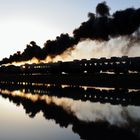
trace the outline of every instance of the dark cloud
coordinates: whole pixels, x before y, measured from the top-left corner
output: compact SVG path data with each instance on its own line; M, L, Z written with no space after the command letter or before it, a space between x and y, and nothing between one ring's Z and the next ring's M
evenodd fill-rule
M62 53L63 52L68 48L73 46L75 44L79 42L75 39L76 38L71 37L67 34L62 34L59 36L55 38L57 39L53 40L49 40L45 42L47 43L44 44L43 52L45 52L44 57L46 58L47 55L54 56L55 56Z
M103 3L99 3L96 8L96 14L98 15L99 13L99 16L109 16L110 15L109 12L110 8L106 5L106 2L101 2Z
M55 40L50 40L46 41L43 48L41 48L33 41L30 42L26 47L23 53L18 52L12 55L8 58L4 58L0 63L1 64L14 62L12 61L25 61L35 57L39 59L44 59L48 56L49 56L53 57L62 53L69 48L71 48L79 42L84 39L89 39L102 41L106 41L113 37L128 35L130 35L137 30L140 26L140 7L139 9L129 8L125 10L117 11L111 15L110 16L109 10L111 9L107 6L106 2L102 2L97 5L96 10L96 14L92 13L88 14L89 19L81 24L80 27L76 28L73 32L73 37L71 37L67 34L62 34L59 36L57 36Z
M98 4L96 10L96 17L90 15L95 15L90 13L89 19L87 22L83 22L79 28L75 29L73 33L74 35L74 37L81 39L87 39L85 38L100 40L107 40L111 37L119 36L124 35L129 35L131 34L139 28L140 24L140 9L129 8L125 10L115 12L112 16L109 16L109 8L106 4L105 2ZM99 15L101 16L98 16Z
M140 24L140 9L128 8L128 9L121 11L117 11L117 12L113 14L113 19L111 19L109 25L110 23L110 28L112 29L110 33L112 35L118 36L119 35L129 35L131 34L139 28Z

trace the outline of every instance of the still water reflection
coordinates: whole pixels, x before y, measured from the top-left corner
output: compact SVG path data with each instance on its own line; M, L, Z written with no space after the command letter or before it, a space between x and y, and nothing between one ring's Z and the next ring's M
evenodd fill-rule
M73 88L68 88L69 90L64 89L59 87L59 91L65 91L66 97L54 94L56 87L47 88L45 94L42 89L29 88L29 87L17 89L1 87L0 92L0 125L1 123L0 132L0 139L5 140L19 140L25 139L32 140L46 140L73 139L94 139L98 140L103 138L112 139L116 138L117 139L140 139L140 108L138 102L140 100L139 95L139 91L119 90L109 90L109 91L93 89ZM80 91L82 92L83 96L76 97L81 93L77 93L77 95L70 96L70 91L74 92L75 91L79 92ZM99 97L96 95L103 92L106 93L106 96L100 96L100 98L104 103L99 102ZM122 98L119 93L123 91L126 96ZM94 91L93 94L86 92L90 90ZM129 105L127 103L133 103ZM97 92L94 94L95 90ZM116 93L114 92L119 91ZM49 94L52 93L52 95Z

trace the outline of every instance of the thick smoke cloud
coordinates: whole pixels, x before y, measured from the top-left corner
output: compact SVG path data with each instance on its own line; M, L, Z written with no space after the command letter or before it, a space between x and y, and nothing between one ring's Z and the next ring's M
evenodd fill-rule
M109 16L110 15L109 12L110 8L106 5L106 2L101 2L103 3L99 3L96 8L96 14L99 14L99 16Z
M64 51L68 48L73 46L73 45L78 43L78 41L72 37L71 37L67 34L61 34L60 37L56 37L56 40L50 41L52 40L48 40L45 44L43 50L43 52L46 52L44 55L44 57L46 57L46 53L47 53L47 55L55 56L62 53Z
M115 12L112 16L109 16L109 7L105 4L107 3L101 3L97 5L96 12L96 17L95 15L90 13L89 20L86 22L82 23L80 27L74 30L74 37L81 39L81 38L85 39L89 38L91 39L104 40L109 40L111 36L112 37L120 36L125 35L129 35L136 31L139 28L140 24L140 9L129 8L125 10Z
M137 31L140 26L140 7L139 9L129 8L124 10L118 11L117 11L111 15L110 16L109 10L111 9L107 6L106 2L102 2L97 5L96 10L96 14L92 13L88 14L89 19L81 24L80 27L76 28L73 32L73 37L72 37L67 34L62 34L59 36L54 40L50 40L46 41L43 48L39 47L34 41L31 41L29 45L27 45L25 49L22 53L18 52L12 55L11 54L9 58L4 58L0 63L1 64L16 62L29 60L35 57L40 60L44 60L46 57L50 56L51 58L55 57L59 55L69 48L71 49L81 41L84 40L88 39L92 40L96 40L100 42L103 41L107 41L113 37L126 36L132 35L135 31Z
M37 42L32 41L27 45L23 52L24 53L18 52L14 54L9 56L11 57L7 58L4 58L0 63L1 64L3 64L15 62L26 61L30 60L35 57L36 58L40 60L44 60L47 56L51 56L52 58L56 56L57 55L61 54L63 52L68 48L72 47L73 45L78 43L78 41L72 37L71 37L67 34L62 34L59 36L57 36L55 40L49 40L45 42L47 43L45 43L43 48L42 48L35 43Z

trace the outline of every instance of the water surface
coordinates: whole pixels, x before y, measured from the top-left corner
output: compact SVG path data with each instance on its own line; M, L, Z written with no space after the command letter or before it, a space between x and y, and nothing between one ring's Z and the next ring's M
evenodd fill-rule
M111 139L115 138L120 139L120 138L127 139L127 138L134 139L140 139L140 109L139 105L134 105L134 100L130 100L129 96L125 96L128 98L123 98L122 101L126 103L122 104L118 104L115 102L109 102L107 97L99 97L104 102L102 103L95 99L96 96L97 99L97 92L94 98L94 100L86 98L88 97L84 95L85 99L83 97L78 99L78 97L72 99L72 96L66 97L62 97L54 95L46 94L38 94L42 92L36 90L33 94L30 90L24 89L10 90L5 88L0 90L0 125L1 123L0 132L0 139L5 140L26 140L24 139L33 140L47 140L45 139L51 140L68 139L66 140L91 139L97 139L95 140L106 138ZM110 100L121 100L116 95L112 97L111 96ZM128 102L133 104L127 105ZM66 92L71 91L71 88ZM91 94L88 98L91 98ZM78 92L77 96L80 94ZM107 102L105 103L105 98Z

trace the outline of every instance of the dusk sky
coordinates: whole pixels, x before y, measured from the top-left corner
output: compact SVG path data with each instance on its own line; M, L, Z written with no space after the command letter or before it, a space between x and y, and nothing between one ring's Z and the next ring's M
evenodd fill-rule
M9 57L9 55L14 53L18 51L23 51L28 43L33 40L37 42L36 43L42 47L46 40L51 39L55 39L55 37L60 35L62 33L69 33L71 36L74 29L80 26L80 24L88 19L87 16L88 12L92 12L95 13L95 8L98 3L104 1L102 0L0 0L0 50L1 48L0 55L0 60L4 57ZM133 7L136 8L140 7L140 0L106 0L107 4L111 9L111 13L115 12L117 10L124 9L129 7Z

